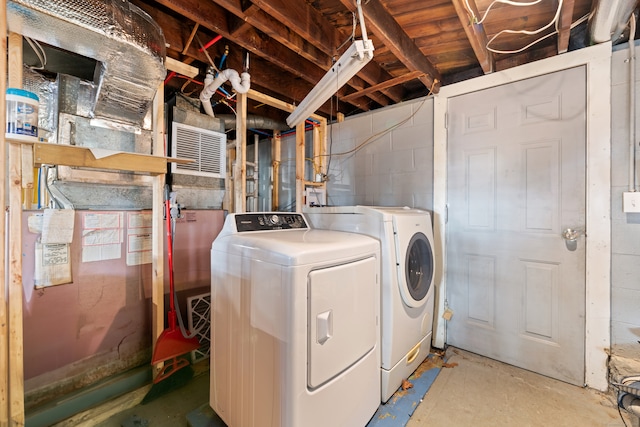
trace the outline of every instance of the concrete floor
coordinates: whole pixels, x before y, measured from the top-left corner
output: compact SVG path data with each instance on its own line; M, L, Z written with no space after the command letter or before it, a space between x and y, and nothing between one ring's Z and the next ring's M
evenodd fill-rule
M572 426L589 427L621 427L634 425L623 411L624 422L618 412L614 396L570 385L461 350L451 347L446 351L447 362L458 366L442 368L436 379L406 425L407 427L434 426L464 427L468 426L481 427L486 426L551 427ZM209 376L207 371L195 377L188 385L145 405L134 407L95 425L99 427L167 427L188 426L187 415L208 402L208 390ZM208 423L215 426L220 424Z

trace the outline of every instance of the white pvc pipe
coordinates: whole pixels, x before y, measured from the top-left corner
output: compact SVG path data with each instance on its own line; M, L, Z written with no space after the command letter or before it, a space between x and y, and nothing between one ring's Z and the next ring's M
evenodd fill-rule
M239 75L237 71L232 69L226 69L221 71L215 79L211 74L207 74L204 83L204 87L200 95L200 99L204 110L210 117L215 117L212 108L210 100L220 86L228 80L230 81L235 91L242 94L248 92L250 85L250 73L244 72Z
M635 14L632 12L630 19L629 53L630 78L630 94L629 117L629 191L635 192L637 188L636 183L635 150L635 138L636 134L635 127L636 114L635 101L636 103L635 88L635 79L636 75L635 70L635 48L634 37L636 26Z

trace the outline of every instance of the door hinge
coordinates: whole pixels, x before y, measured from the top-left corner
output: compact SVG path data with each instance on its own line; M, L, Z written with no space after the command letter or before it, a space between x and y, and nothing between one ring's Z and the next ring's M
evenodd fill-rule
M448 222L448 204L445 204L445 224L449 223Z

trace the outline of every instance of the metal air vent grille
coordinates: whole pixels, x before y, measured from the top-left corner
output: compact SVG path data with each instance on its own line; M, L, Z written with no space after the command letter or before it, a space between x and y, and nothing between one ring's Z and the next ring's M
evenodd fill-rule
M172 136L171 140L172 146L172 156L194 160L194 162L186 164L182 164L172 163L171 169L172 173L225 178L226 144L226 134L174 122L172 126Z

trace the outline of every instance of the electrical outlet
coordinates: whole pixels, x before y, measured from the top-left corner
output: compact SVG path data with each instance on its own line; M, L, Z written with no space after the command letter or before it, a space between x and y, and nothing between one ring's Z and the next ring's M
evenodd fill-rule
M640 213L640 192L623 192L623 212L628 213Z

